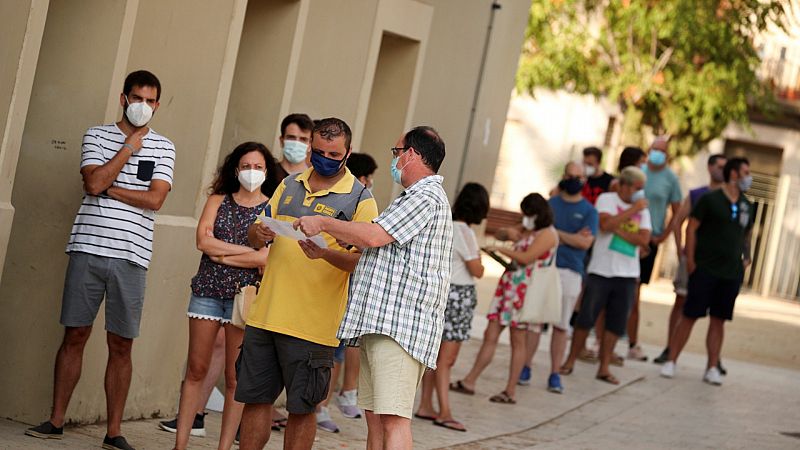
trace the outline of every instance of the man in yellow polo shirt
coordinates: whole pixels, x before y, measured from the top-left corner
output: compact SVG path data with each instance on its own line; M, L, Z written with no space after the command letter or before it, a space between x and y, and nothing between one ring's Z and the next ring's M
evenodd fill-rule
M296 448L311 448L316 431L315 406L327 397L334 352L339 343L336 334L346 306L349 275L354 269L360 256L356 251L343 248L329 235L323 233L328 248L322 248L310 241L299 241L277 235L259 220L249 228L250 243L255 247L271 246L259 293L249 313L242 349L237 364L237 385L235 400L245 404L241 425L240 449L262 449L269 439L272 404L286 387L289 418L285 439ZM287 177L276 190L264 215L290 223L303 216L321 215L349 221L370 222L377 216L377 206L371 194L344 166L351 149L351 130L343 120L329 117L318 122L312 134L311 168L302 173Z

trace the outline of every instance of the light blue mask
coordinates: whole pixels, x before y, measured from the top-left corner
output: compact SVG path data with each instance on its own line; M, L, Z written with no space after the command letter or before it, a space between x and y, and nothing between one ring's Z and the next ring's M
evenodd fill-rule
M644 199L646 198L644 189L641 189L637 191L631 196L631 203L633 203L639 200Z
M661 166L665 164L667 157L666 153L660 150L656 149L651 149L648 156L648 161L655 166Z
M401 184L402 170L397 168L397 164L399 160L399 156L393 158L391 164L390 168L391 174L392 177L394 182L398 184Z
M292 164L297 164L305 160L307 153L308 145L302 142L295 140L285 140L283 150L284 157Z

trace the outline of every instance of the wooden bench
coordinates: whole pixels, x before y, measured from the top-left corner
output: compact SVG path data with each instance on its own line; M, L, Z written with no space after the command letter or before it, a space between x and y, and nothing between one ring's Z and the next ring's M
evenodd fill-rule
M517 226L522 222L522 214L517 211L511 211L495 208L490 208L486 222L485 235L493 237L497 231L502 228Z

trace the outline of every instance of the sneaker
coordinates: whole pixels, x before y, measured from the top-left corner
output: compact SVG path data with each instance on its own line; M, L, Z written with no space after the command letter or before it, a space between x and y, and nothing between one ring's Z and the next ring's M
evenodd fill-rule
M109 450L136 450L127 443L126 439L122 436L118 436L111 438L106 435L103 441L102 448Z
M717 368L722 376L726 376L727 374L727 369L722 366L721 361L722 360L718 360Z
M635 345L635 346L630 348L627 355L628 359L640 361L647 361L648 357L644 353L639 345Z
M26 435L42 439L63 439L63 427L56 427L49 421L44 422L37 426L29 428L25 431Z
M551 373L548 379L548 384L547 391L560 394L563 393L564 389L561 383L560 375L557 373Z
M672 361L666 361L661 368L660 372L660 376L666 378L673 378L675 374L675 363Z
M357 390L349 390L336 395L336 401L338 408L344 417L349 418L360 418L362 415L362 411L357 406Z
M654 364L662 364L668 361L669 355L669 348L665 348L660 355L653 359Z
M531 368L528 366L524 366L519 377L518 384L518 385L525 386L530 385L531 375Z
M319 429L333 433L339 433L340 430L331 417L329 411L327 407L320 407L320 411L316 413L317 426Z
M712 367L706 371L703 381L709 384L718 386L722 386L722 381L721 374L717 367Z
M191 436L202 437L206 437L206 431L204 425L204 418L207 413L200 413L195 415L195 416L190 433ZM173 433L177 433L177 421L178 419L176 415L176 418L172 420L168 421L163 421L159 422L159 428L165 431Z

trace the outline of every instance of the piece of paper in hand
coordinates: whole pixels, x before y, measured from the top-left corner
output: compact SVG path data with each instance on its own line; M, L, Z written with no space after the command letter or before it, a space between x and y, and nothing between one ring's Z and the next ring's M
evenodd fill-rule
M325 240L321 235L317 235L310 237L308 237L300 231L293 228L291 223L289 222L277 220L270 217L258 216L258 220L263 223L275 233L278 235L293 239L294 240L309 240L313 242L321 248L327 248L327 244Z

